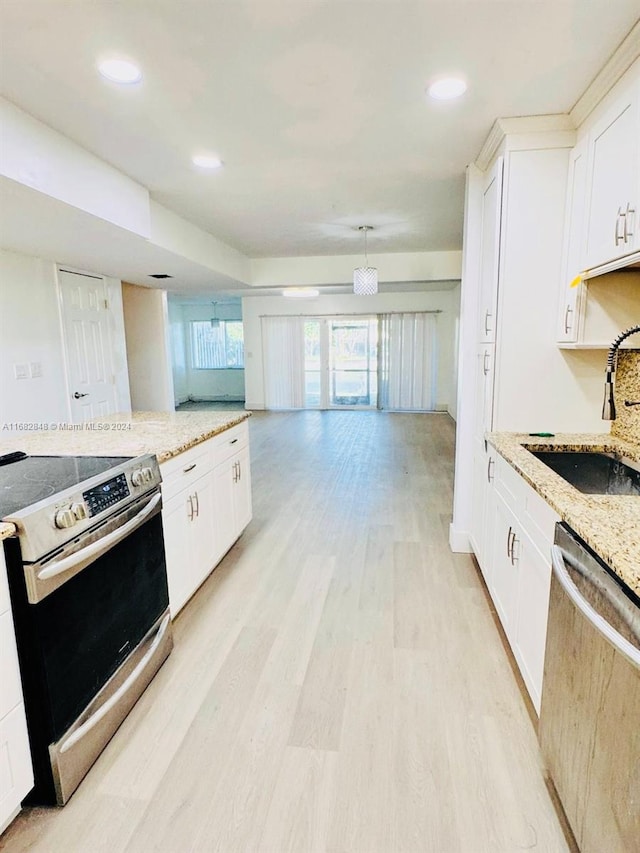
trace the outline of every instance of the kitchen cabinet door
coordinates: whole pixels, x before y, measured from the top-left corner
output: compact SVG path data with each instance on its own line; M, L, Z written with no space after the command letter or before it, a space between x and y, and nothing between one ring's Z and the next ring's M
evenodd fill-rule
M209 575L215 564L215 533L213 520L214 510L213 492L214 484L212 477L209 473L197 480L190 490L192 516L190 524L191 554L194 581L197 587Z
M539 715L542 686L551 576L550 554L545 555L540 552L531 539L524 531L518 530L514 547L514 559L518 567L518 578L517 601L515 617L515 632L512 647L520 670L535 708Z
M237 455L234 460L236 467L233 479L234 507L234 515L236 536L240 535L252 518L252 509L250 463L249 448L245 446Z
M234 498L234 476L236 459L234 455L216 466L213 473L214 487L214 495L213 499L214 539L215 555L216 561L223 557L237 538L235 517Z
M565 234L562 269L562 278L560 283L557 324L557 342L572 343L578 340L580 329L583 298L585 286L582 282L577 285L571 285L582 272L584 235L585 209L587 170L587 141L585 137L573 150L570 158L565 221Z
M488 587L491 588L494 513L493 508L493 487L495 464L495 455L491 448L485 449L485 441L477 442L475 448L472 493L472 505L470 538L473 549Z
M503 171L503 157L498 157L486 180L483 192L482 209L482 230L480 254L480 288L478 341L484 343L490 343L496 341L498 288L502 201Z
M185 489L163 505L162 517L169 596L171 614L174 618L190 597L196 587L195 572L193 568L191 534L191 518L193 511L191 506L189 489Z
M493 419L494 362L495 356L495 345L488 343L480 346L477 352L476 369L476 380L475 435L476 441L484 440L484 435L492 429Z
M22 693L22 689L7 581L3 546L0 541L0 834L19 810L21 802L33 786L33 772Z
M494 512L493 545L490 590L498 615L511 645L513 646L515 637L515 609L518 584L518 571L517 548L521 539L520 529L516 517L501 495L494 491L495 499L492 505Z
M639 229L640 181L640 81L636 80L616 96L608 110L592 129L589 135L589 165L585 256L585 266L590 269L631 253L640 247Z

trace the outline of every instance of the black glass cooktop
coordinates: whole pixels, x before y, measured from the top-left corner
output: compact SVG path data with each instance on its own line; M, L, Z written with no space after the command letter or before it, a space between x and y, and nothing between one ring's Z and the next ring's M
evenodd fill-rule
M48 498L54 498L57 494L128 461L130 457L75 457L31 456L0 466L0 519Z

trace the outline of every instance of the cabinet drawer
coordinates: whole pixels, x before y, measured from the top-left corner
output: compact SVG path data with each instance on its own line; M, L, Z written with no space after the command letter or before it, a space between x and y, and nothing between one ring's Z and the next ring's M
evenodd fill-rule
M550 565L550 555L554 537L556 523L560 521L560 517L544 499L531 487L524 482L525 489L523 511L523 524L534 544Z
M248 445L249 439L248 425L246 420L241 423L225 431L212 439L214 465L217 465L229 458Z
M518 472L500 455L494 451L496 459L495 470L495 489L507 503L511 508L515 509L522 501L523 488L527 485Z
M184 453L161 464L163 502L168 501L184 489L188 488L199 478L212 470L213 466L211 451L211 445L210 440L197 445Z

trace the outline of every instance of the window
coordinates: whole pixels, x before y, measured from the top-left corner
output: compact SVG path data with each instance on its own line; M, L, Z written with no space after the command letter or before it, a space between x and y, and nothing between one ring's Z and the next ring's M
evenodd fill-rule
M191 360L193 369L213 369L244 368L243 321L232 320L215 320L213 321L194 321L190 322L191 340Z

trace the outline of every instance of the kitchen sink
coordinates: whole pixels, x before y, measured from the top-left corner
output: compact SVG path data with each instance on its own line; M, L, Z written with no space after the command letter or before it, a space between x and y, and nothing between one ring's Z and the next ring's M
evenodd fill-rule
M640 496L640 465L629 460L623 460L611 453L599 452L555 451L538 451L530 449L532 454L578 490L587 494Z

